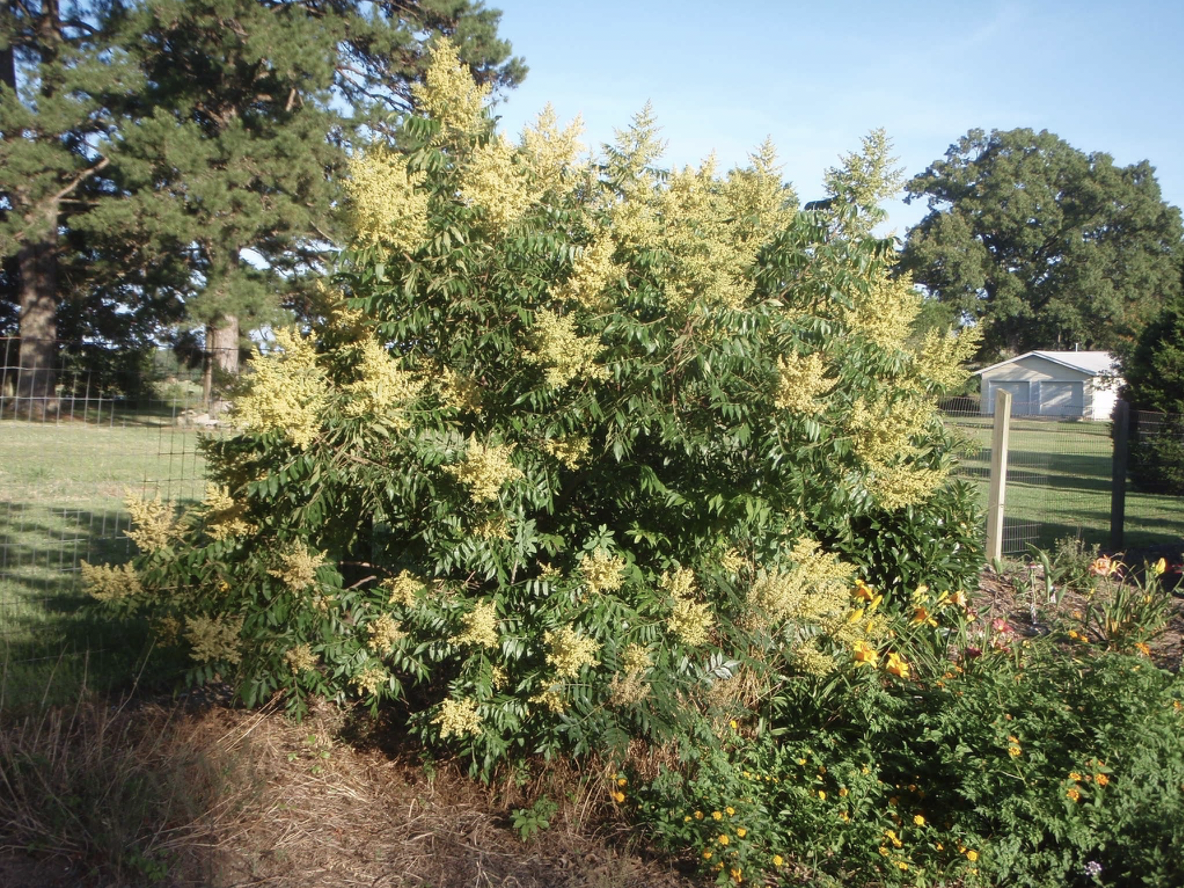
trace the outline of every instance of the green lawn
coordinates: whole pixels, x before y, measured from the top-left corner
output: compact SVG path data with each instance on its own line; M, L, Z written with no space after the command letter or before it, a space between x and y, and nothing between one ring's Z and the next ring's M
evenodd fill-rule
M112 638L109 626L80 610L79 564L84 560L94 563L127 559L131 544L124 534L129 522L124 503L126 492L181 501L201 498L204 486L202 461L196 450L197 433L175 427L164 418L141 416L98 425L80 422L36 423L13 420L0 421L0 665L55 656L65 648L97 654L125 641Z
M1012 418L1008 481L1005 499L1005 547L1011 555L1024 552L1030 544L1046 547L1067 536L1081 536L1087 543L1108 546L1111 509L1112 442L1109 423L1080 421L1056 422ZM1126 500L1125 548L1179 544L1184 550L1184 498L1143 494L1128 490ZM959 417L950 421L965 435L971 447L962 460L960 474L980 480L985 508L990 457L991 417Z

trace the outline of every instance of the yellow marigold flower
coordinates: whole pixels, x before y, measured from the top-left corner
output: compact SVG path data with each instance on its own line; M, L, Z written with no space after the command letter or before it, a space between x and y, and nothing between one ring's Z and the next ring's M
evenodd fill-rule
M849 790L845 787L841 787L838 792L839 796L846 798L849 794Z
M711 816L715 820L721 820L723 816L722 812L718 811L713 811Z
M478 712L476 701L470 699L456 700L451 698L443 701L440 712L432 723L440 725L440 739L446 739L451 736L461 737L477 733L481 730L482 720Z
M879 855L886 857L890 856L890 850L885 846L881 845L878 849Z
M717 838L720 845L727 846L731 840L727 834L722 834Z
M1010 757L1014 758L1019 757L1022 753L1021 747L1014 745L1010 745L1008 749L1008 753Z
M128 563L115 567L107 565L92 565L82 559L81 568L84 589L87 594L100 601L112 601L142 595L144 590L132 564Z
M909 868L909 864L904 861L898 861L897 864L898 868L903 871L907 871Z
M784 858L778 854L774 854L772 858L772 862L774 866L781 867L784 863Z
M1079 772L1071 771L1068 776L1070 780L1077 782L1082 781L1082 776Z
M743 883L742 870L739 866L734 868L730 869L729 873L734 882L738 884Z
M279 556L282 567L268 570L269 574L280 579L294 592L302 592L315 583L317 570L324 565L327 552L313 553L304 548L298 548Z
M1100 786L1106 786L1110 782L1109 778L1106 774L1102 773L1097 773L1094 777L1095 782Z
M820 789L817 793L819 799L825 801L826 797L826 792Z
M735 814L735 810L732 806L728 806L724 809L727 815L732 816Z
M623 803L626 797L624 793L615 790L612 794L613 799L618 803Z
M627 778L622 777L617 779L617 786L623 787L627 785Z
M1078 802L1081 798L1081 794L1079 790L1075 787L1070 787L1067 791L1066 795L1070 800L1074 802Z
M711 860L713 853L711 850L705 850L702 855L703 860Z
M979 857L979 853L975 850L967 850L966 855L967 859L971 862L977 861Z
M913 816L913 820L914 824L918 826L924 826L926 822L924 815L918 814Z
M736 829L736 833L739 838L745 838L747 834L746 828L740 827Z
M400 604L410 607L415 603L416 595L425 588L424 582L404 569L396 577L386 579L380 584L382 588L389 590L390 594L389 603L394 604Z
M388 614L383 613L367 625L367 629L369 636L368 647L380 655L386 654L397 642L406 637L399 624Z
M479 647L496 648L499 642L497 608L496 601L492 599L478 602L474 610L462 618L465 627L464 631L449 639L451 643L459 646L469 644Z
M185 635L191 646L191 658L198 662L216 662L223 661L235 664L241 662L242 657L240 636L244 617L228 617L223 615L212 617L201 616L185 617Z
M620 589L624 581L623 572L626 564L623 558L611 555L606 549L598 548L594 552L581 554L578 563L578 568L585 581L589 594L596 595L607 592L614 592Z
M471 436L467 446L464 460L456 464L445 466L444 470L470 489L470 497L474 503L480 504L497 499L502 486L508 482L522 477L522 472L510 463L510 455L514 449L514 445L486 445L476 440L476 436Z
M593 639L581 635L571 627L565 626L557 630L545 632L544 641L548 648L546 662L554 667L558 678L576 678L583 666L594 667L599 664L595 656L601 645Z
M693 815L696 820L702 820L705 816L703 812L699 810L696 810Z
M850 817L849 813L845 810L844 810L839 813L839 818L845 822L849 822Z
M345 189L350 199L355 235L362 244L380 244L400 253L414 253L427 238L429 193L422 187L426 179L426 172L408 172L406 156L380 145L372 145L351 160L349 166L349 178L345 180Z

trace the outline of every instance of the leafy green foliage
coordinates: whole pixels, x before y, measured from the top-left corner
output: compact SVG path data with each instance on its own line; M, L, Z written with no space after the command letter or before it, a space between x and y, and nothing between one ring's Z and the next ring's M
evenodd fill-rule
M767 145L745 170L656 173L656 129L645 113L597 163L579 162L573 133L543 116L515 148L491 130L484 94L446 44L415 96L430 115L409 117L399 137L405 153L375 150L355 161L350 198L358 236L309 336L282 330L235 403L240 433L206 443L212 483L205 504L178 517L161 503L134 506L135 574L88 567L91 589L117 607L144 607L192 653L195 680L229 676L250 706L280 696L297 712L311 696L405 705L412 734L463 753L478 774L527 755L621 751L637 737L692 747L713 741L720 724L759 710L793 675L828 674L883 644L874 610L913 589L897 568L915 557L933 561L935 597L964 587L970 536L946 537L942 521L962 527L974 519L959 488L946 486L947 439L935 411L936 394L958 379L966 340L931 336L919 350L906 342L918 298L908 283L890 279L891 245L868 236L857 199L826 213L796 213ZM843 559L895 524L892 555L866 560L861 581L883 588L873 604L850 596L858 567Z
M935 299L953 308L954 316L986 326L979 358L987 362L1033 349L1080 347L1122 351L1156 315L1164 301L1179 293L1178 257L1181 238L1179 211L1163 202L1153 169L1146 161L1120 169L1106 153L1084 154L1049 132L1020 129L1007 131L970 130L945 155L908 183L909 200L926 198L929 214L909 232L902 263Z
M1178 296L1166 304L1158 318L1143 331L1136 349L1123 365L1123 373L1127 384L1125 396L1136 410L1167 414L1157 423L1158 417L1148 417L1149 421L1133 423L1130 445L1130 475L1136 486L1142 490L1180 494L1184 493L1184 348L1181 344L1184 333L1184 296Z

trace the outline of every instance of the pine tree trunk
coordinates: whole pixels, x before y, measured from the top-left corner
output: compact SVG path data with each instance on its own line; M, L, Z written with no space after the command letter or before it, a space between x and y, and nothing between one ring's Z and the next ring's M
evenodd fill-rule
M56 340L57 272L57 246L55 233L49 233L42 239L24 246L18 254L20 306L19 325L20 345L17 390L17 414L26 414L29 419L43 419L57 413L58 401L56 390L58 344Z
M208 325L206 332L207 345L203 376L203 394L208 413L212 417L224 411L226 406L221 396L226 386L237 378L239 371L239 324L236 316L230 315L221 318L219 323Z

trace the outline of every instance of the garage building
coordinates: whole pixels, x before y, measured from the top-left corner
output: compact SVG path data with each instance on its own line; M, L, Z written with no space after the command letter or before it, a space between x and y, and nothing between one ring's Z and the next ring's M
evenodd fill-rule
M1072 417L1103 421L1110 419L1122 381L1118 376L1117 365L1111 353L1100 351L1033 351L978 371L981 381L981 414L993 415L996 391L1005 390L1012 394L1012 416Z

